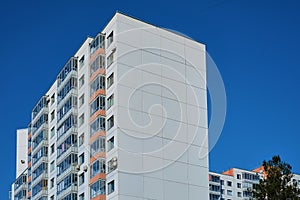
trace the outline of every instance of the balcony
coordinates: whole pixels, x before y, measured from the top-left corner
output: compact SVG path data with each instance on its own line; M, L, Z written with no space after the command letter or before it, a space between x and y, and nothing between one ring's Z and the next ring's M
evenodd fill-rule
M41 141L32 151L32 155L33 155L43 146L48 147L48 141L45 139Z
M66 80L71 76L69 75L75 72L75 75L77 75L77 60L79 60L75 57L71 57L62 69L58 76L57 77L57 82L58 88L65 83L65 79Z
M71 114L76 115L76 117L78 113L76 108L74 107L73 107L58 121L57 126L58 127L60 127L63 123L70 115Z
M47 171L45 171L42 173L37 177L34 177L36 178L32 180L32 185L34 185L38 183L43 179L48 179L48 175Z
M46 120L45 122L44 122L37 128L32 128L33 132L33 137L42 130L44 129L48 129L48 124Z
M70 148L60 155L57 159L57 163L60 163L62 161L68 156L72 153L78 153L78 147L76 146L71 146Z
M61 174L57 176L57 183L61 182L65 177L69 175L69 174L75 172L73 173L77 173L79 171L76 169L77 165L78 164L71 164L71 166L62 173Z
M43 112L47 112L48 110L47 96L43 96L36 105L32 111L32 120L34 124L34 121L37 117L38 119L39 114Z
M43 156L38 159L39 160L35 162L32 166L32 171L36 171L34 170L37 169L37 168L42 162L46 162L47 164L48 160L48 156L46 155Z
M69 137L67 136L71 136L69 135L73 133L77 134L77 128L73 126L70 128L63 134L59 137L58 136L57 143L58 145L56 146L58 146L64 142L62 141L64 141Z
M37 200L42 197L44 196L45 197L49 196L48 195L47 187L43 187L42 190L39 191L36 195L31 198L31 200Z
M78 188L77 184L72 184L72 185L61 192L57 195L57 199L61 199L61 198L66 196L71 193L76 193L78 192Z
M23 190L27 190L27 184L25 181L23 184L14 190L14 194L17 194Z

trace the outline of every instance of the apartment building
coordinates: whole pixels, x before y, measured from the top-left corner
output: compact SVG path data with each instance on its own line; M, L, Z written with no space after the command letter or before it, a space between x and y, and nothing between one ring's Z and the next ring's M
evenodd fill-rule
M247 170L235 168L230 169L222 173L218 173L212 172L209 173L209 192L210 200L248 200L252 198L250 190L253 189L254 185L259 183L259 180L264 178L265 175L262 166L253 170ZM294 174L292 181L297 183L300 188L300 175Z
M206 70L204 45L188 38L117 12L103 30L94 38L88 37L79 49L63 66L55 81L45 95L41 97L32 110L30 123L27 130L27 151L26 168L13 184L12 199L49 200L78 200L93 199L129 200L152 199L171 200L178 199L195 200L209 198L208 165ZM17 195L20 186L24 186L21 195Z

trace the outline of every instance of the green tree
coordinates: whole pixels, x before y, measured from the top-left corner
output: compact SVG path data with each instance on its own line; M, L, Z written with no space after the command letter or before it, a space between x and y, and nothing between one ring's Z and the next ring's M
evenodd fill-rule
M292 169L291 165L282 161L280 156L274 156L271 160L267 161L263 161L263 166L265 178L260 180L259 184L255 185L254 189L252 190L254 198L258 200L300 200L300 191L297 187L297 182L292 182L293 175L291 171Z

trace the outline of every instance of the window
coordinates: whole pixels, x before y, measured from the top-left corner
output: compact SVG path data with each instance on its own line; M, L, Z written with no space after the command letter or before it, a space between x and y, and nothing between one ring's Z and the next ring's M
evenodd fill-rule
M51 172L55 169L55 165L53 160L50 164L50 172Z
M111 67L110 66L114 61L114 52L112 52L107 58L107 68Z
M83 125L84 121L84 112L79 118L79 126Z
M55 127L52 127L51 130L51 134L50 132L51 135L51 139L55 134Z
M110 193L114 192L115 188L114 185L115 187L114 182L114 180L112 180L112 181L108 183L108 194L112 194Z
M107 127L108 125L107 130L110 130L114 125L114 116L111 116L107 121Z
M84 57L84 55L80 58L79 63L79 67L81 68L84 64L85 55Z
M223 185L224 185L224 180L220 180L220 184Z
M237 183L237 188L241 188L241 183Z
M221 189L221 194L224 194L224 189Z
M113 31L108 35L107 40L107 46L108 48L113 41Z
M84 84L85 80L84 82L84 76L83 74L79 80L79 88L81 88Z
M105 152L105 138L103 137L98 137L91 145L91 150L90 152L92 157L95 153L100 152Z
M55 151L55 144L52 144L51 147L51 153L52 155Z
M100 95L99 94L91 104L90 107L90 111L91 115L92 115L99 110L104 110L105 108L105 97Z
M105 180L99 179L101 180L99 180L92 185L91 185L90 189L91 187L91 193L90 191L91 197L92 198L93 198L101 194L105 194Z
M111 87L111 86L114 82L114 73L112 73L107 79L107 89Z
M91 137L97 132L103 130L101 131L105 131L105 118L101 116L99 116L91 123L90 128L90 137Z
M79 200L85 200L84 197L85 197L84 193L83 193L79 195Z
M96 175L100 173L105 173L105 159L98 159L100 160L96 160L91 166L90 173L90 177L92 178Z
M115 157L113 158L109 161L108 162L108 174L116 169L117 169L117 158Z
M241 174L237 174L237 179L241 179Z
M112 137L108 140L107 151L108 152L112 149L114 148L114 136Z
M51 112L51 121L53 121L55 117L55 110Z
M50 181L50 188L53 188L55 184L54 182L54 178L53 177Z
M92 63L91 62L90 69L90 76L92 76L97 70L101 68L102 69L106 68L105 67L105 56L101 55L98 55Z
M107 103L107 110L111 107L113 106L114 102L114 94L112 94L109 98L108 96Z
M101 89L103 89L104 91L105 87L105 78L104 76L100 74L100 76L99 74L91 84L90 89L90 94L91 96L97 91Z
M232 182L231 181L227 181L227 186L231 186L230 187L232 186Z
M80 95L79 102L79 107L81 107L84 103L84 93L81 97Z
M241 192L237 192L237 196L240 197L242 197L242 193Z
M83 145L84 143L84 133L80 135L79 138L79 146Z
M79 175L79 185L82 185L84 182L84 173L83 173Z
M51 106L55 101L55 95L54 93L51 97L50 102L51 102Z
M232 190L227 190L227 194L228 196L232 196Z
M84 153L82 153L79 157L78 163L79 162L78 164L80 165L84 163Z

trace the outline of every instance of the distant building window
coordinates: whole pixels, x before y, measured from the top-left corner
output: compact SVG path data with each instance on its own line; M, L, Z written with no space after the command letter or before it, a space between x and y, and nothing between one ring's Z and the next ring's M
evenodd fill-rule
M107 89L111 87L113 85L114 81L114 73L112 73L107 79Z
M224 185L224 180L220 180L220 184L223 185Z
M242 193L241 192L237 192L237 196L240 197L242 197Z
M237 183L237 188L241 188L241 183Z
M227 190L227 194L228 196L232 196L232 190Z
M241 179L241 174L237 174L237 179Z
M231 186L230 187L232 186L232 182L231 181L227 181L227 186Z

